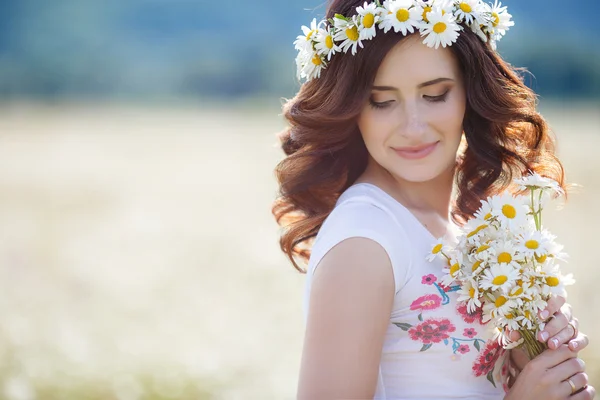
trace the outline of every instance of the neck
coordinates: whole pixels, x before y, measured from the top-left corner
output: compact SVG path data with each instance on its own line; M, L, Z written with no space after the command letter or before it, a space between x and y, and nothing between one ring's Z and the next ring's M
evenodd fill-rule
M449 212L452 194L454 175L454 169L450 168L430 181L422 182L411 182L394 175L377 164L374 160L370 160L366 171L360 179L362 181L368 181L380 187L394 197L405 206L410 209L417 210L429 213L433 212L445 220L449 220Z

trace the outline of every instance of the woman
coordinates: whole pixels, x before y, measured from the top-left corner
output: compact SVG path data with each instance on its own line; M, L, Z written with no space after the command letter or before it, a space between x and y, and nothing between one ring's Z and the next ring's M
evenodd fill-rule
M553 140L544 119L535 111L535 94L527 88L512 68L495 51L495 43L512 24L509 14L497 4L490 6L479 0L445 1L394 0L383 4L352 0L332 0L326 12L329 23L311 24L297 40L299 76L307 79L296 96L285 104L284 113L291 126L280 136L286 157L276 168L281 193L272 210L278 222L285 227L280 246L300 272L295 257L308 260L305 306L307 323L298 391L299 399L431 399L454 398L493 399L590 399L596 392L589 384L577 352L589 344L586 336L577 332L577 321L562 297L553 297L541 318L554 315L537 338L550 348L530 362L521 350L502 350L488 335L478 316L456 306L457 293L440 284L443 265L425 262L425 257L436 237L452 236L453 228L466 222L485 198L508 188L513 178L532 170L555 180L564 187L563 167L554 154Z

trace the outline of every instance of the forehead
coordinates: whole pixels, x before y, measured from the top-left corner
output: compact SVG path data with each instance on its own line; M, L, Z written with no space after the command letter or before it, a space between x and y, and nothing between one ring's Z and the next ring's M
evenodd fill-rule
M441 47L437 49L431 48L424 44L418 34L413 34L397 43L388 53L385 57L378 70L375 80L375 85L383 84L410 85L414 86L420 83L440 77L446 77L460 80L460 71L457 59L450 49Z

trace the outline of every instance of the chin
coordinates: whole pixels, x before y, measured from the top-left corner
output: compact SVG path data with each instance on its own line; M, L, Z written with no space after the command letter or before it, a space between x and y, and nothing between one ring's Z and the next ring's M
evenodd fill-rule
M444 173L445 169L441 168L436 168L431 166L429 167L409 167L400 171L398 171L395 175L401 179L408 182L417 183L427 182L433 180L438 177Z

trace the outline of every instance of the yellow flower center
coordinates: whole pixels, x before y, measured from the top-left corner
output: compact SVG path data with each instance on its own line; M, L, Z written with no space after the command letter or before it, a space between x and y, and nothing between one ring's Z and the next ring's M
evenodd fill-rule
M469 290L469 294L470 298L474 298L475 296L475 290L472 286Z
M458 263L455 263L450 269L450 275L453 276L457 273L460 268L460 267Z
M535 255L535 259L540 263L544 263L546 261L547 257L547 255L546 254L539 256Z
M493 12L492 14L493 18L493 26L495 27L499 24L500 20L499 15L497 13Z
M516 210L513 206L509 204L505 204L504 206L503 204L502 211L503 215L510 219L512 219L516 217Z
M438 254L442 249L443 245L442 244L438 244L433 248L432 253L433 254Z
M482 245L477 249L477 253L480 253L490 248L490 246L488 245Z
M496 299L495 303L495 306L498 308L505 304L507 300L506 297L502 296L500 296Z
M507 314L505 317L508 319L513 319L514 317L515 316L511 313Z
M431 6L427 6L425 7L423 12L422 17L425 22L429 22L429 21L426 16L426 14L433 10Z
M401 22L406 22L409 18L409 11L406 9L399 9L396 13L396 18Z
M493 284L496 285L501 285L505 283L508 279L509 278L505 275L497 275L492 281Z
M482 262L483 261L479 260L474 263L472 268L472 272L475 272L479 267Z
M500 253L497 258L499 264L500 263L508 263L512 261L512 255L506 252L502 252L504 253Z
M525 244L525 246L529 249L534 250L538 248L539 246L539 245L538 241L534 240L528 240Z
M546 282L549 286L554 287L559 285L559 279L556 277L547 277L546 280Z
M492 214L491 213L487 213L484 217L484 220L488 220L488 219L492 218Z
M363 19L363 26L366 28L370 28L373 26L374 22L375 19L373 14L369 13L365 15Z
M325 40L325 44L327 48L332 49L334 44L333 41L333 39L331 35L328 35Z
M348 38L352 41L357 41L359 37L358 30L356 26L351 27L353 28L349 28L345 30L345 32Z
M467 237L471 237L475 235L488 226L486 225L481 225L478 227L473 231L468 234Z
M472 9L470 5L465 2L461 2L460 7L461 10L466 13L471 13L472 11Z
M514 291L511 292L511 296L518 296L522 294L523 292L523 291L522 287L518 287L512 290Z
M312 63L317 66L322 65L322 60L320 56L316 54L315 54L312 59Z
M447 26L444 22L439 22L434 25L433 30L435 33L440 34L442 33L446 30Z
M530 311L526 310L524 314L525 318L527 319L531 319L531 315Z

